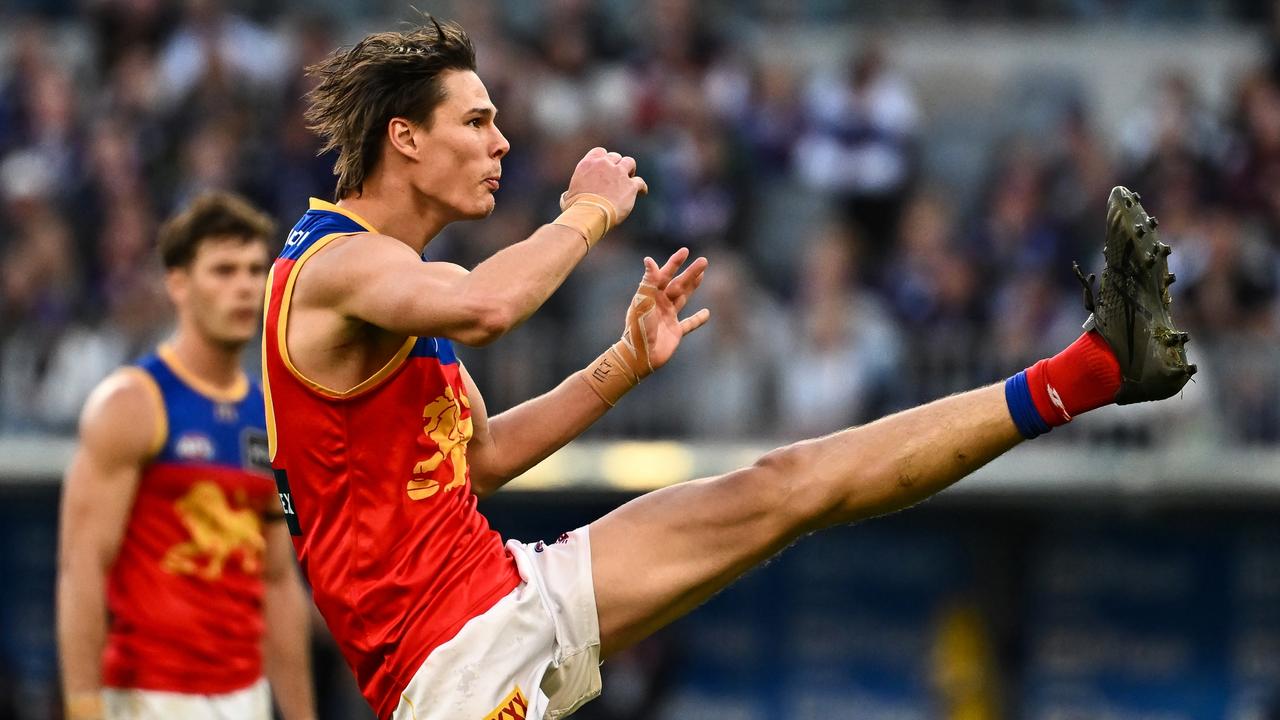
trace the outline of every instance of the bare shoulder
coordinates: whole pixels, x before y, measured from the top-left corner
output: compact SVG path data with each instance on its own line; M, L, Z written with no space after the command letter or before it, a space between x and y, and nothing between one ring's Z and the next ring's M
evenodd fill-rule
M353 293L375 292L383 293L397 289L412 290L402 282L421 278L447 280L465 276L468 272L459 265L443 262L424 262L410 246L391 236L367 232L337 236L311 258L300 272L295 291L305 296L309 302L331 306L351 298Z
M337 277L358 273L370 267L389 262L402 263L416 259L416 255L408 245L390 236L369 232L338 235L332 238L308 263L311 267L322 267L331 272L325 274Z
M349 290L352 284L361 283L383 276L392 268L411 268L416 264L422 264L417 254L406 244L390 236L369 232L340 235L329 241L325 247L307 262L306 269L307 280L314 290L325 288L344 291Z
M165 422L162 396L153 379L142 368L126 367L117 370L101 382L90 395L81 413L79 428L81 444L84 449L97 453L104 453L119 459L135 457L146 458L157 450L159 436Z

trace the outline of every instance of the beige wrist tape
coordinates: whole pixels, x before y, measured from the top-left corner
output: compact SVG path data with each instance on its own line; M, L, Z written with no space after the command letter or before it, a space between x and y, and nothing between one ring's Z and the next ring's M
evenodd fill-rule
M656 286L641 284L628 309L623 337L583 370L581 376L603 401L612 407L620 398L637 385L639 381L653 372L649 354L649 341L643 325L643 319L655 306Z
M551 224L567 227L581 234L586 242L589 251L617 222L618 213L613 203L605 197L592 193L579 193L570 198L567 205L564 195L561 200L562 213Z
M70 694L65 700L65 714L66 720L101 720L104 716L104 707L100 692L82 692Z
M581 372L581 376L603 401L611 407L615 405L619 399L637 385L640 378L634 371L632 367L634 360L624 342L620 340L603 353Z

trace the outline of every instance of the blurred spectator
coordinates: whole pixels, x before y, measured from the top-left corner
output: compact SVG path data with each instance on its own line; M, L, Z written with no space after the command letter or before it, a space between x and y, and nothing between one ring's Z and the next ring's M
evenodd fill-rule
M856 238L852 227L837 224L829 226L809 247L802 268L801 294L783 367L779 400L782 435L789 438L810 437L835 431L867 420L883 407L899 369L899 338L889 316L878 299L857 284Z
M136 53L151 55L156 52L177 18L177 4L163 0L90 0L85 3L87 16L96 36L97 64L104 74L111 74L125 58Z
M1070 280L1070 275L1060 271L1069 267L1070 261L1062 235L1049 216L1046 204L1043 160L1027 142L1016 142L997 166L996 172L984 189L987 194L969 242L981 264L984 276L998 282L1017 279L1028 275L1053 274L1054 279Z
M899 230L899 239L886 273L885 290L892 309L906 334L906 366L902 369L905 379L896 390L894 404L903 407L911 406L965 389L977 378L987 379L985 368L990 362L990 352L984 352L984 332L988 309L987 300L992 289L980 275L972 254L957 242L954 213L937 193L925 192L913 197L907 204Z
M970 254L963 251L955 236L955 223L952 211L937 194L921 193L908 202L888 273L887 292L897 315L911 331L929 335L955 330L975 335L985 315L979 292L979 277Z
M1232 206L1259 217L1266 225L1274 238L1280 231L1280 88L1268 77L1260 73L1256 73L1245 80L1240 92L1237 123L1239 135L1236 145L1228 161L1230 200Z
M611 125L625 121L628 114L629 85L621 69L615 65L599 63L596 46L603 24L589 9L586 3L552 3L552 18L538 38L538 51L543 61L526 70L524 81L531 83L529 111L531 120L542 135L560 137L574 135L593 125Z
M792 153L802 131L802 111L798 102L798 91L792 69L778 64L761 63L756 69L752 82L750 103L737 118L740 134L745 145L746 160L751 163L752 174L757 180L774 178L785 175L792 165Z
M99 121L90 131L89 151L85 160L85 172L74 191L75 203L71 215L77 237L78 253L87 266L91 293L98 297L110 281L101 281L104 273L108 274L107 247L99 243L106 219L123 214L149 213L150 193L144 176L143 161L138 144L123 119L107 117ZM151 246L150 238L144 234L135 242L144 253ZM136 251L124 262L131 263L137 258Z
M181 161L177 185L170 204L176 206L184 205L192 198L208 190L238 188L238 174L244 166L240 161L241 149L241 137L230 123L210 121L196 128L191 136L181 147Z
M27 18L14 23L13 42L6 59L7 72L0 83L0 156L15 148L31 141L32 121L30 114L30 104L33 85L41 75L41 70L49 61L49 37L47 28L33 19Z
M781 373L786 372L786 348L783 344L789 335L788 318L752 279L748 267L738 256L728 252L717 253L694 305L711 309L714 321L699 331L696 341L691 341L673 366L678 374L673 383L683 389L682 411L687 417L690 432L709 439L747 440L771 434L777 425L778 409L775 400Z
M54 194L62 195L71 186L79 172L78 161L81 150L75 94L68 72L59 64L49 63L39 66L28 78L25 97L22 102L26 116L23 122L26 128L23 145L26 152L31 152L51 176Z
M656 158L658 174L655 195L661 211L655 241L659 253L668 253L686 245L699 254L733 239L732 231L741 205L739 191L731 164L734 154L724 130L705 118L672 135L671 141ZM685 99L692 102L697 95L691 95ZM696 113L691 106L688 113ZM692 93L694 88L684 88Z
M1183 264L1189 265L1187 283L1180 289L1191 305L1207 340L1243 332L1260 338L1273 334L1276 324L1274 305L1276 298L1278 261L1277 248L1263 235L1248 230L1235 213L1219 206L1204 211L1200 234L1195 239Z
M844 77L817 77L810 86L804 100L810 125L797 148L796 162L799 174L811 188L837 194L843 201L850 216L867 239L868 260L882 260L894 236L902 201L913 174L913 153L921 114L912 88L905 80L888 69L883 47L873 40L856 56Z
M1157 93L1153 103L1137 114L1123 131L1122 142L1126 163L1131 167L1132 183L1149 189L1148 194L1167 183L1170 178L1190 176L1200 183L1195 189L1198 196L1213 192L1218 168L1224 160L1226 149L1226 136L1218 121L1202 106L1191 77L1180 71L1170 71L1156 83Z
M305 74L305 69L320 61L338 45L330 18L321 16L307 16L297 24L296 58L292 76L283 85L280 95L282 113L276 128L264 128L260 152L245 177L244 189L275 216L281 227L289 227L304 210L309 196L331 200L335 185L333 171L336 154L332 152L321 155L319 138L307 129L303 116L306 106L305 97L316 81Z
M520 3L478 0L452 5L476 38L480 67L512 147L493 219L452 228L428 249L428 256L473 265L554 215L565 180L585 149L600 143L636 156L652 192L522 331L476 357L474 368L497 410L545 389L613 339L643 258L687 246L713 260L704 293L716 316L654 385L652 403L624 403L592 432L730 438L799 433L797 422L826 428L993 379L1077 334L1082 312L1069 261L1097 270L1102 201L1113 184L1131 182L1142 191L1172 244L1179 316L1196 338L1192 355L1211 361L1229 347L1273 348L1279 334L1280 208L1280 91L1266 71L1237 77L1238 103L1229 117L1209 106L1205 72L1162 70L1148 107L1132 113L1114 147L1103 139L1099 110L1080 100L1046 109L1048 135L1015 141L1029 113L1013 113L974 132L975 149L990 144L993 175L975 190L940 183L980 174L981 149L963 155L968 171L942 172L926 163L934 132L952 118L916 64L911 83L890 64L886 41L864 41L840 74L814 73L847 48L803 46L806 25L860 17L868 10L809 3L763 3L754 17L737 8L688 0ZM317 143L300 118L311 81L302 69L358 34L369 10L328 2L313 7L204 0L88 0L85 18L53 26L24 14L7 15L0 86L0 257L4 258L0 331L4 427L59 428L96 367L144 347L168 320L147 305L154 281L147 261L156 216L204 188L225 187L243 191L289 225L311 195L330 196L333 156L316 157ZM1277 435L1264 409L1280 374L1266 362L1255 372L1233 373L1218 359L1227 377L1220 410L1233 438ZM1005 4L948 7L956 17L987 13L1033 17L1044 8ZM1019 70L1014 85L1039 77ZM688 391L704 396L680 406Z
M45 204L30 211L14 239L5 249L0 276L0 416L12 427L38 426L49 419L35 392L43 382L61 333L73 319L78 289L76 285L76 262L70 230Z
M242 16L228 11L221 0L185 0L184 17L160 52L160 84L167 102L172 105L194 96L206 96L210 102L233 94L241 84L261 86L279 83L291 67L290 54L282 38Z
M1078 103L1068 108L1060 124L1060 145L1046 160L1045 200L1051 223L1058 227L1064 235L1065 254L1085 267L1094 267L1100 250L1098 243L1104 223L1099 218L1097 209L1105 206L1112 187L1119 183L1114 165L1103 140L1097 133L1085 108ZM1152 198L1163 197L1151 184L1135 182L1132 186L1143 188Z

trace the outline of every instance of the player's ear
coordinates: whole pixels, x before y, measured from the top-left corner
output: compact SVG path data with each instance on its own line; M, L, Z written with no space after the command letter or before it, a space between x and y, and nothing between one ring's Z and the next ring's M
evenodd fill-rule
M396 117L389 120L387 134L389 145L398 152L408 157L416 157L418 150L417 140L415 136L416 125L405 118Z
M180 306L185 303L189 290L190 275L188 267L177 267L168 270L165 274L165 286L167 294L175 306Z

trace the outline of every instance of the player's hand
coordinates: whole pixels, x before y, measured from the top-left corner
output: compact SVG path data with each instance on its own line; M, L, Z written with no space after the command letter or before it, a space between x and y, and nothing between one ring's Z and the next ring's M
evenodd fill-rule
M616 222L620 223L625 220L633 209L637 194L647 194L648 188L644 180L636 174L636 161L630 157L607 151L600 146L590 150L577 165L566 192L562 195L561 202L562 209L571 204L574 196L583 193L592 193L600 195L612 202L618 213Z
M626 338L640 351L639 342L644 344L649 365L655 370L666 364L673 355L684 336L703 326L710 319L710 311L704 308L681 320L678 316L703 280L708 264L706 257L699 257L681 271L681 267L689 257L689 249L681 248L661 267L650 257L644 258L645 272L639 289L628 311L627 328L635 327L632 322L632 313L640 313L639 326L642 330L640 338Z

